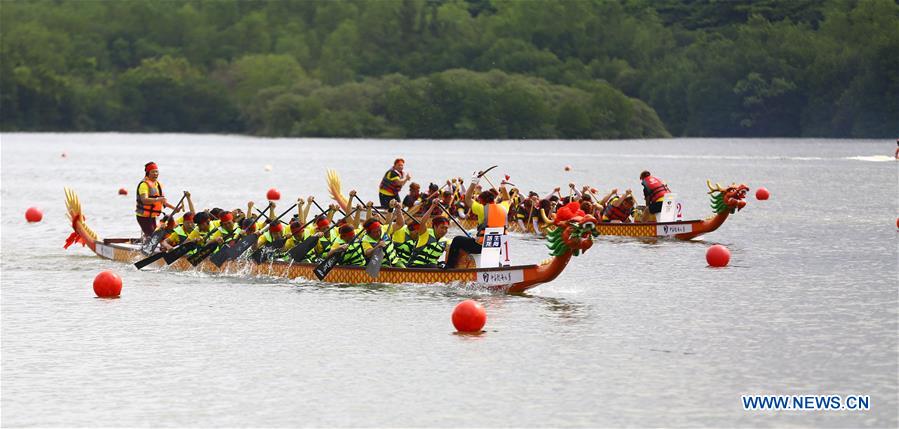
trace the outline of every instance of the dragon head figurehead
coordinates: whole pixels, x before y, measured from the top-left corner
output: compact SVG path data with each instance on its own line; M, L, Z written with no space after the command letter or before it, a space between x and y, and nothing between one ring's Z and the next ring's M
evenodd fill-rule
M592 215L588 215L581 211L577 202L572 202L560 208L557 212L554 223L558 227L548 234L548 246L552 256L560 256L568 252L576 256L592 247L593 239L598 233L595 228L597 221Z
M738 185L734 183L724 189L719 183L713 187L707 179L707 184L711 198L711 205L716 214L724 213L726 211L732 214L742 209L746 204L745 197L750 188L744 184Z

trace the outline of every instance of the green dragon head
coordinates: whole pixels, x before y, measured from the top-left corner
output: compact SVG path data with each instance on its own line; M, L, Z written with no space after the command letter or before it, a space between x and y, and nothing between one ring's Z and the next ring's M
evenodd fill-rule
M592 247L593 243L593 238L599 235L595 227L597 220L591 215L584 215L582 216L577 216L561 221L557 219L556 224L559 226L548 234L548 247L552 256L561 256L570 251L575 257Z
M714 188L707 179L707 185L710 190L708 193L711 195L711 207L717 215L726 211L732 214L742 209L746 204L745 197L750 188L744 184L737 185L733 184L726 188L722 188L720 184L716 184Z

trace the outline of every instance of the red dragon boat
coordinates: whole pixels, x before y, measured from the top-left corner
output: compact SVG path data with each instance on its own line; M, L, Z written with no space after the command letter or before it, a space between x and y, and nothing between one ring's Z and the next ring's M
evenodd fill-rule
M486 268L433 269L394 268L388 267L382 268L376 280L370 277L363 267L336 266L328 275L327 281L332 283L355 284L387 283L450 284L465 287L479 287L494 291L503 291L509 293L520 293L544 283L552 281L565 269L571 258L589 249L596 234L596 220L592 216L571 212L566 215L558 216L556 228L547 235L551 257L538 264ZM75 191L65 188L67 213L74 231L67 241L66 247L74 243L79 243L89 248L100 257L130 264L147 257L140 249L140 240L128 238L101 239L86 223L81 204ZM281 277L288 279L300 278L317 281L313 271L316 264L282 262L278 261L260 264L243 260L225 262L220 268L206 259L195 268L183 257L168 267L174 270L197 270L210 273L243 273ZM164 261L160 260L153 263L159 267L165 267Z
M744 199L749 189L745 184L734 184L724 189L719 183L714 187L707 180L713 213L708 218L671 222L596 223L595 228L596 233L601 236L623 236L628 237L659 238L671 237L681 240L688 240L715 231L725 222L728 217L745 207L746 203ZM506 229L511 232L546 235L558 227L553 223L535 225L536 222L529 224L510 222ZM473 219L463 219L459 222L463 228L470 229L476 228L478 222Z

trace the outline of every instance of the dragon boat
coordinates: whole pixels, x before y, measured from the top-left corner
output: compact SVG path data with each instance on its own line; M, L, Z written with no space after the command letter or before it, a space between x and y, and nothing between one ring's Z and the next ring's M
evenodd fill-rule
M595 229L598 235L605 236L615 236L655 238L671 237L681 240L688 240L715 231L725 222L728 217L745 207L746 203L744 199L749 189L745 184L733 184L725 188L718 183L714 187L707 181L711 198L711 206L714 213L705 219L698 219L670 222L597 223ZM506 229L511 232L546 235L558 227L553 223L540 223L534 221L529 224L522 222L509 222ZM477 219L459 219L460 225L466 229L473 229L477 227Z
M544 283L554 280L565 268L573 256L577 256L591 247L596 234L594 218L581 212L571 212L557 217L557 227L547 235L550 257L538 264L509 266L489 268L421 269L383 267L376 279L369 276L363 267L336 266L327 276L327 282L347 284L398 283L431 284L438 283L457 285L461 287L476 287L509 293L520 293ZM67 213L74 231L66 241L65 247L78 243L87 247L100 257L120 262L133 263L146 257L140 247L140 238L112 238L102 239L87 225L78 196L73 190L65 188ZM210 273L235 273L281 277L287 279L299 278L317 281L314 271L316 264L275 261L258 264L248 260L237 260L227 261L220 267L207 260L194 267L184 257L167 266L173 270L197 270ZM158 260L150 266L165 267L164 261Z

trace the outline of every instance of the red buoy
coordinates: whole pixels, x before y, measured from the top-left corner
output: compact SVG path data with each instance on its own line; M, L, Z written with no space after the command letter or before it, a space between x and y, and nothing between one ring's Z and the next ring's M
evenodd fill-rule
M473 300L465 300L456 306L452 314L452 322L457 331L467 333L480 332L486 322L486 311L480 304Z
M109 270L106 270L99 273L94 279L93 286L94 291L97 296L103 298L113 298L119 296L122 288L122 280L119 275Z
M280 193L277 189L273 188L272 188L268 190L266 195L268 200L271 201L276 201L280 200Z
M756 199L759 200L768 200L770 195L768 190L767 189L763 187L759 187L756 192Z
M718 244L712 246L707 250L706 257L707 262L710 266L715 267L723 267L728 265L730 257L730 252L725 246Z
M128 192L125 188L121 188L118 190L118 194L121 195L127 195L128 193Z
M39 222L42 220L43 215L40 209L34 207L30 207L25 211L25 216L26 220L30 223Z

